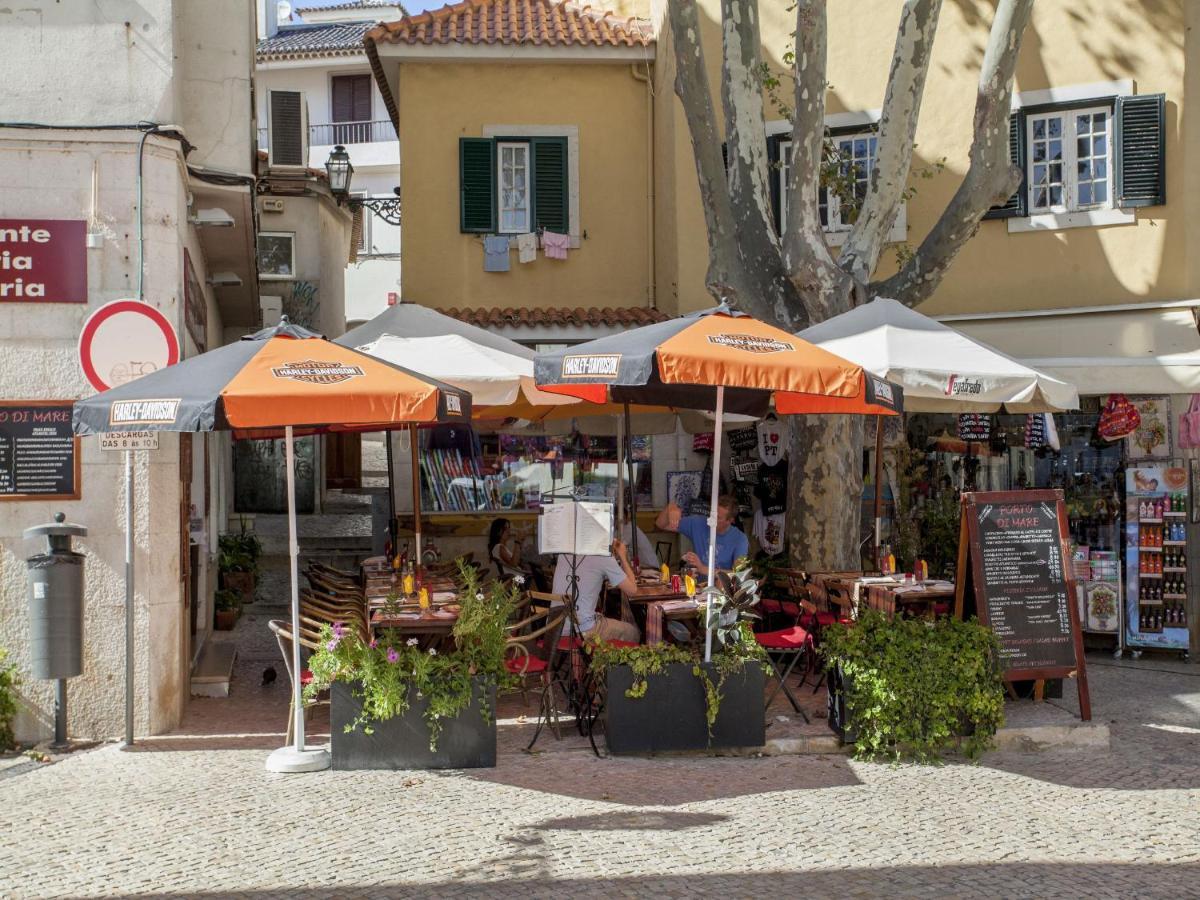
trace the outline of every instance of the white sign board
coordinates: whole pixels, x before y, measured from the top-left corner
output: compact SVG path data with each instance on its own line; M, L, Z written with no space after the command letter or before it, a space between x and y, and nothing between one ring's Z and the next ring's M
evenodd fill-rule
M175 364L180 360L179 344L174 329L163 313L151 305L130 298L107 303L89 316L81 332L78 349L81 367L89 383L99 392L130 382L141 376Z
M157 450L159 445L158 431L123 431L117 432L102 433L98 435L101 451L146 450Z
M581 556L605 556L611 553L613 526L613 504L605 502L586 502L558 501L543 508L542 514L538 519L538 549L541 554L571 553Z

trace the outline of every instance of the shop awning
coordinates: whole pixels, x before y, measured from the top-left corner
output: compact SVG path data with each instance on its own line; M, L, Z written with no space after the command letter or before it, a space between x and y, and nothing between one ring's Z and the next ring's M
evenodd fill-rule
M1055 377L1076 385L1081 396L1115 392L1134 394L1200 393L1200 299L1169 302L941 316L934 317L961 331Z

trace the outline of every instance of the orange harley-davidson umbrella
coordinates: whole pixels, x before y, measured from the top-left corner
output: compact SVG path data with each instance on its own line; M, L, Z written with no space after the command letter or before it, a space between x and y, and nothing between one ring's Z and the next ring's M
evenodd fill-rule
M288 509L291 568L292 634L299 635L298 571L294 474L294 440L295 435L340 431L378 431L413 422L470 422L472 397L466 392L335 343L285 320L275 326L74 404L73 429L78 434L133 430L192 432L231 430L239 437L284 436L287 462ZM296 743L273 752L267 762L268 770L279 772L311 771L329 767L329 755L322 749L306 748L300 678L292 677ZM293 641L292 673L300 673L299 640Z
M773 406L780 414L829 413L896 415L903 407L900 387L870 374L858 365L745 314L723 306L535 356L535 380L539 388L599 403L624 402L716 411L714 460L720 458L722 417L726 411L762 416ZM715 525L720 466L714 464L709 521L708 586L714 584L716 540ZM707 628L706 659L711 655L711 627Z

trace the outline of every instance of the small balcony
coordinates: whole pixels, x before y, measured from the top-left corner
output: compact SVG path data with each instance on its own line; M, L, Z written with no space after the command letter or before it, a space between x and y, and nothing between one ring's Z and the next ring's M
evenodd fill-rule
M349 145L386 142L395 142L397 138L392 124L388 119L379 121L343 122L314 125L309 125L309 146ZM257 132L258 147L265 150L268 146L268 130L260 127Z

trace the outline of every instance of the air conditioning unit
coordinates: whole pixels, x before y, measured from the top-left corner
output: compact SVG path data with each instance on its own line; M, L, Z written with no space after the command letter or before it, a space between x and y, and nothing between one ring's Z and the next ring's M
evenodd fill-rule
M285 208L284 200L280 198L268 198L262 199L262 210L266 213L283 213Z
M296 91L272 90L268 93L268 162L271 167L307 168L309 147L308 142L309 133L307 103L303 92Z

